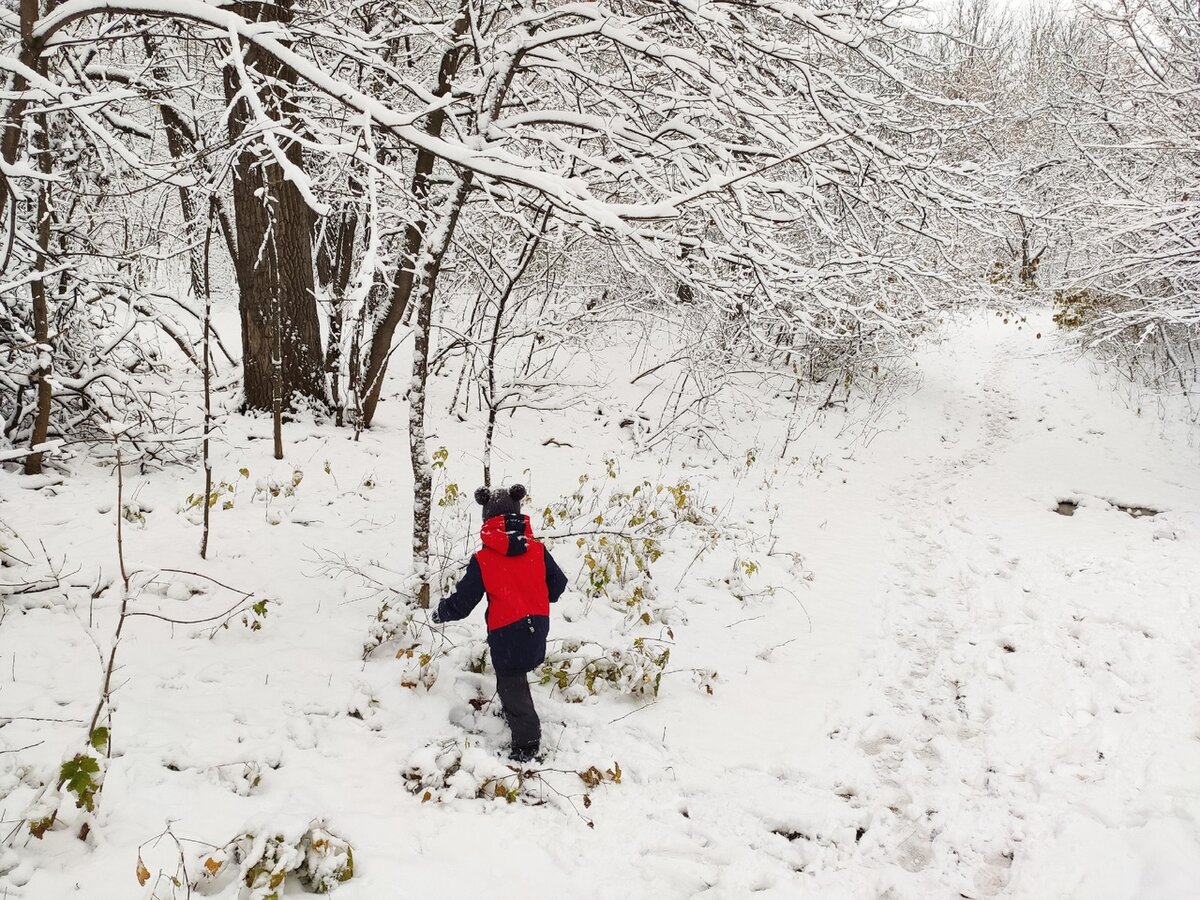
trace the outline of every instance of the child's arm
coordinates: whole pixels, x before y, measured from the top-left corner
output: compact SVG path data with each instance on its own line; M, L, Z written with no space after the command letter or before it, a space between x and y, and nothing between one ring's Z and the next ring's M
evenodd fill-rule
M565 590L568 583L568 579L551 555L549 551L545 549L544 554L546 573L546 581L548 589L550 602L556 602Z
M466 571L453 593L442 601L434 612L432 618L435 624L459 620L468 616L484 596L484 587L480 567L474 555L472 555Z

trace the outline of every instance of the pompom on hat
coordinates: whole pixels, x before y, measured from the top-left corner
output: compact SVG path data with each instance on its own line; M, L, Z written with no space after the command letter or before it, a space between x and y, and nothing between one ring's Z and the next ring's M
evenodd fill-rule
M485 521L499 515L514 514L519 514L521 501L526 495L526 488L520 484L515 484L509 487L490 490L486 487L478 487L474 493L475 501L483 507L483 517Z

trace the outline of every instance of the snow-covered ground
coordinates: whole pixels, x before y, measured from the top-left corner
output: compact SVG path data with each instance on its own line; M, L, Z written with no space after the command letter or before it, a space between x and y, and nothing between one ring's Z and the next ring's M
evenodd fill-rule
M1196 898L1200 883L1200 483L1195 447L1163 440L1158 422L1124 407L1081 359L1054 341L1048 321L1034 317L1022 328L985 316L948 326L912 360L913 385L865 432L833 408L781 451L785 410L735 406L725 411L737 454L637 454L612 411L518 416L499 439L497 477L530 485L534 523L577 582L554 611L552 638L671 650L657 698L536 685L548 759L520 784L499 753L505 737L490 679L464 666L483 631L482 616L422 634L415 661L388 644L362 659L381 600L404 584L411 486L400 402L357 444L337 429L290 427L286 462L270 459L269 422L231 421L215 475L236 485L214 509L211 559L203 563L186 499L203 488L195 473L127 469L125 550L133 578L132 610L197 621L237 605L240 596L208 579L273 602L216 628L139 616L127 620L114 682L111 753L88 841L77 840L79 812L68 795L55 826L37 841L22 823L63 762L83 748L120 602L112 465L82 466L60 485L33 491L19 475L0 473L0 519L21 538L3 541L27 565L2 570L10 581L58 571L64 589L8 596L0 629L0 815L10 839L0 861L5 898L186 897L167 877L223 863L201 894L238 898L237 866L218 850L240 834L298 836L316 819L354 846L355 877L335 889L337 898L683 898ZM642 480L679 488L697 517L667 534L647 586L649 625L586 593L587 569L576 538L542 526L541 509L576 491L630 489ZM429 444L449 450L437 485L457 484L466 496L438 510L459 554L468 552L481 432L473 422L437 426ZM518 801L473 795L498 783ZM1119 506L1158 510L1136 518ZM303 894L290 877L284 896Z

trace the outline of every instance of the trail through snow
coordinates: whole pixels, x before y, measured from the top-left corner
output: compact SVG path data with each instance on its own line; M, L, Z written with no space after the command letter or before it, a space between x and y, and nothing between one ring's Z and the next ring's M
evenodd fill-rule
M763 448L753 468L697 459L672 462L716 503L762 532L777 503L772 540L751 550L770 590L733 600L715 555L655 573L659 593L678 605L670 665L658 702L644 707L605 694L576 705L543 687L536 694L549 751L545 807L472 799L424 804L405 790L399 772L427 745L464 736L494 754L505 735L492 703L475 713L467 702L492 694L490 675L445 671L429 693L401 688L392 654L362 665L358 655L374 608L314 564L316 547L378 572L396 571L409 487L397 451L404 434L382 428L353 445L329 430L293 431L289 463L307 470L293 508L275 528L246 497L216 518L214 575L280 598L259 633L236 627L210 641L148 619L135 620L122 646L111 761L90 846L63 830L17 844L0 859L0 881L10 898L145 898L133 882L138 846L151 872L172 871L174 845L148 842L172 819L174 833L219 845L246 827L276 828L321 817L355 845L357 877L336 890L338 899L400 897L743 898L1193 900L1200 877L1200 484L1196 449L1161 439L1156 422L1122 406L1087 364L1049 339L1050 322L1032 317L1022 328L984 316L949 325L914 360L921 381L864 438L839 429L836 410L792 446L793 466L771 469L785 423L743 416L744 434ZM94 704L96 646L106 641L115 598L87 599L100 571L112 573L110 470L97 468L57 495L24 490L17 475L0 475L0 517L78 569L73 596L5 616L0 638L0 780L4 821L20 816L40 772L54 771ZM537 473L541 499L565 493L609 451L637 478L651 462L629 454L623 433L581 416L504 434L499 466ZM149 475L133 486L150 524L127 537L136 564L195 569L195 529L172 511L196 479L170 472ZM230 439L218 475L271 469L264 422ZM620 632L575 591L556 608L552 637ZM450 466L469 491L478 432L452 425L430 439L452 447ZM625 778L595 790L585 816L576 771L619 762ZM445 632L457 642L482 636L480 617ZM718 671L712 697L692 683L694 669ZM238 897L236 883L214 884L208 896ZM1136 519L1117 506L1147 506L1160 514ZM569 437L574 449L541 445L546 436ZM1079 504L1070 518L1054 512L1064 499ZM784 554L801 553L808 581ZM577 566L565 541L554 552Z
M898 435L875 446L898 453L896 478L878 498L890 565L880 611L880 639L871 657L869 699L838 731L847 745L872 759L872 772L851 784L849 802L870 814L854 863L890 872L894 896L1189 897L1200 883L1200 743L1197 668L1200 595L1195 578L1197 503L1195 456L1156 441L1153 426L1112 403L1083 363L1027 339L1038 322L1020 330L980 321L921 356L925 380ZM1142 505L1165 511L1155 518L1133 519L1116 506ZM1051 514L1059 499L1079 502L1075 517Z

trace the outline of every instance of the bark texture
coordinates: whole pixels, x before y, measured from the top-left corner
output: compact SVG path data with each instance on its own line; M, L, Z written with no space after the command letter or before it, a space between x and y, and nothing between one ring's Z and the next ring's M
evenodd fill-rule
M271 411L276 383L272 357L278 351L284 407L291 407L302 398L328 407L321 338L315 291L313 240L314 214L295 184L287 180L277 160L246 143L235 160L233 194L236 229L235 271L239 288L246 408ZM243 48L246 69L262 75L264 82L257 87L259 101L268 116L298 129L292 95L297 79L296 72L253 46ZM225 90L231 105L229 121L230 137L236 142L256 120L249 100L238 94L242 87L238 73L231 65L225 72ZM292 0L273 2L243 2L232 5L237 13L253 21L291 22ZM303 169L302 147L279 138L289 162Z

